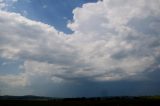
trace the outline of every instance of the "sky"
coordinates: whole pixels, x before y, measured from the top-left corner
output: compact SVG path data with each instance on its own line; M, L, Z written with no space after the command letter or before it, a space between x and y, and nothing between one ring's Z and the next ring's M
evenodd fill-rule
M31 95L57 97L89 97L124 96L139 96L160 95L160 29L160 0L0 0L0 95L15 95L19 96L26 95Z

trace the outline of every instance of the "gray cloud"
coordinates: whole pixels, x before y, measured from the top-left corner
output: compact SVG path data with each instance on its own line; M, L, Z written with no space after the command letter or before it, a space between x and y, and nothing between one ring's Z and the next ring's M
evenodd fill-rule
M72 29L74 33L66 36L63 32L59 32L52 26L25 18L19 14L0 11L0 57L12 61L23 61L21 68L22 72L16 75L8 74L10 75L0 76L0 85L12 87L28 87L33 94L37 94L44 90L47 91L40 95L48 95L54 88L52 96L57 95L65 96L70 94L73 96L94 96L98 95L102 96L109 95L126 95L159 93L158 86L159 81L153 77L158 72L160 63L159 59L160 55L160 34L159 30L160 2L159 0L141 0L137 1L123 0L115 1L117 0L105 0L94 3L88 3L83 5L82 8L77 8L73 10L74 17L72 22L68 23L68 27ZM148 89L141 91L147 87ZM97 93L93 93L98 89ZM64 92L56 92L60 90ZM133 90L133 94L129 92ZM47 87L45 90L43 86ZM130 87L123 87L125 86L132 86Z

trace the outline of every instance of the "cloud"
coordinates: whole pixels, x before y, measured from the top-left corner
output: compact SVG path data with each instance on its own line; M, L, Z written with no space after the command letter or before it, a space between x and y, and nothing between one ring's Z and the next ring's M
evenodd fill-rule
M4 8L5 6L6 8L6 5L3 0L0 0L0 10Z
M146 0L135 1L123 0L118 1L114 0L113 1L109 0L105 0L102 2L84 4L82 8L77 8L73 11L74 17L73 22L69 23L68 26L70 28L74 31L74 36L71 41L73 42L82 48L81 52L81 56L85 57L85 61L87 61L93 66L97 66L93 68L97 70L96 73L100 72L105 77L101 76L97 79L107 80L112 79L120 79L124 77L129 76L135 75L142 72L154 64L160 64L155 62L159 56L159 49L160 51L159 43L156 41L160 39L159 32L157 32L156 28L151 28L153 23L159 23L159 4L160 6L159 0L152 1L151 0L149 4ZM151 33L146 33L148 31Z
M110 81L118 81L120 82L124 80L150 80L151 78L147 75L143 73L155 72L159 68L160 62L160 34L159 30L160 2L159 0L140 0L136 1L124 0L105 0L94 3L89 3L85 4L80 8L75 8L73 11L73 20L67 26L74 32L71 34L66 36L66 34L58 31L52 26L39 22L28 19L20 15L21 14L0 11L0 57L5 59L17 61L22 60L24 64L21 64L22 72L15 75L10 75L0 76L1 83L20 86L32 86L44 83L64 85L70 83L76 83L85 81L98 82L104 83ZM38 82L40 80L43 82Z
M4 10L5 11L9 9L7 8L12 6L17 2L19 1L17 0L0 0L0 10Z

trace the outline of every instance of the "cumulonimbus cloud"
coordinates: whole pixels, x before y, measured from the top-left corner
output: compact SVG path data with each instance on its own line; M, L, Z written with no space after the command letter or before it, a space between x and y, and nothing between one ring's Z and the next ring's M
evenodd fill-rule
M126 0L103 0L96 3L89 3L85 4L80 8L73 9L73 21L66 25L74 32L68 36L62 32L57 31L54 27L46 24L28 19L20 15L21 14L0 11L0 57L3 58L16 61L23 60L22 68L22 72L17 75L12 75L11 79L15 79L16 81L10 81L7 75L0 78L2 83L7 83L11 85L15 83L24 86L31 84L35 77L56 82L71 81L78 80L78 78L84 78L97 81L102 81L119 80L127 78L133 78L143 73L148 71L149 68L151 72L155 68L159 68L160 60L159 61L160 55L160 33L159 29L160 25L160 0L140 0L136 1ZM21 78L26 80L18 81Z

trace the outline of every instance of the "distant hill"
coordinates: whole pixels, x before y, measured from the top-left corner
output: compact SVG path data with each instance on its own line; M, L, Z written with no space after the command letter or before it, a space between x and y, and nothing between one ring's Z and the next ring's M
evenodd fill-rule
M0 100L103 100L118 99L156 99L160 100L160 96L115 96L111 97L113 96L105 97L85 97L71 98L62 98L50 97L36 96L32 95L18 96L14 96L7 95L3 96L0 96Z
M12 96L7 95L3 96L0 96L0 100L45 100L48 99L46 100L50 99L54 99L50 97L48 97L36 96L32 95L18 96Z
M107 97L96 97L88 98L84 97L78 98L60 98L44 97L28 95L26 96L0 96L0 106L66 106L64 105L69 106L160 106L160 96L149 96L133 97L129 96Z

